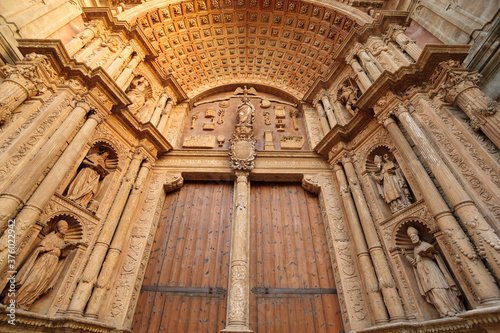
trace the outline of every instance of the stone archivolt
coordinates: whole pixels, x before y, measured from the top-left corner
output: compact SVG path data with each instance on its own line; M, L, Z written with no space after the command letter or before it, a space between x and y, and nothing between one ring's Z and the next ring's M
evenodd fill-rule
M234 180L233 230L225 332L251 332L249 277L251 205L249 194L253 181L302 182L302 186L319 197L344 330L362 332L498 330L500 293L499 182L499 105L480 89L480 75L459 65L467 56L467 46L429 45L422 49L406 35L403 26L409 12L370 10L372 17L359 10L387 6L383 0L322 3L299 1L189 1L167 4L158 0L136 5L132 0L109 11L98 8L85 8L85 26L64 46L59 41L20 39L16 47L17 60L3 66L0 88L0 286L6 290L8 269L22 271L19 286L23 300L16 320L31 329L42 326L68 331L125 331L131 326L165 197L183 186L185 180ZM9 231L15 232L17 262L10 267ZM40 278L29 300L22 283ZM454 299L455 307L443 306L436 295ZM426 277L419 264L434 268L434 273ZM51 262L45 275L41 273L41 261ZM8 325L5 316L0 316L0 327ZM31 280L25 279L25 271L34 272ZM418 233L422 242L409 242Z

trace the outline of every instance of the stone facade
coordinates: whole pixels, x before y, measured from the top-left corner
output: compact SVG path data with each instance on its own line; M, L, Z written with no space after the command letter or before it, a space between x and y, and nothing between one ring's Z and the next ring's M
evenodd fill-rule
M234 181L234 199L225 332L253 332L249 322L250 187L253 181L301 182L305 189L319 197L345 332L494 332L500 330L500 112L499 55L493 42L498 36L500 5L494 0L482 1L477 7L466 1L269 1L261 0L164 2L160 1L6 1L0 3L0 287L0 328L14 332L129 332L132 323L165 196L183 186L184 180Z

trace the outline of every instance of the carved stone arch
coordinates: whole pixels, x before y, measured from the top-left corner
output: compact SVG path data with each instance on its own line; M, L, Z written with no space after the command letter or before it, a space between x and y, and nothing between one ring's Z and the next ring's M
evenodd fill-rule
M39 232L39 237L43 238L44 237L51 232L56 229L57 223L61 220L65 220L68 224L68 231L65 237L65 241L71 242L78 243L76 242L87 243L89 240L89 231L85 228L85 224L81 222L81 218L73 212L69 211L58 211L46 217L43 222L44 228Z
M434 232L431 225L428 222L416 217L409 217L399 222L394 228L392 235L392 240L394 248L401 248L405 250L412 250L414 246L411 241L406 231L409 226L413 227L417 229L419 233L419 237L424 241L431 243L435 242Z

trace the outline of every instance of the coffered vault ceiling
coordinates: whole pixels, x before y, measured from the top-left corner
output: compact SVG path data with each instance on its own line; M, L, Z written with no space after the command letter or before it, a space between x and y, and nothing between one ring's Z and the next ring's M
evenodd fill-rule
M335 65L331 55L342 43L351 29L360 24L354 18L338 10L315 4L292 0L213 0L211 1L191 1L160 6L144 12L137 17L137 23L160 55L157 60L167 73L172 75L189 97L193 97L213 87L233 83L250 83L266 85L281 89L301 99L313 82L329 73Z

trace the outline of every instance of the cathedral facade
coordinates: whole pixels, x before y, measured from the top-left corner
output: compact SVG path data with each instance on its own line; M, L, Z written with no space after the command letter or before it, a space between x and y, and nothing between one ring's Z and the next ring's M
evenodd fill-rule
M500 2L493 0L321 0L61 0L5 0L0 5L0 330L7 332L385 332L500 332L500 79Z

